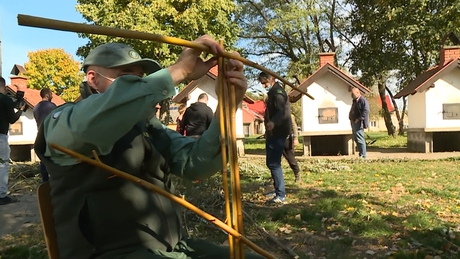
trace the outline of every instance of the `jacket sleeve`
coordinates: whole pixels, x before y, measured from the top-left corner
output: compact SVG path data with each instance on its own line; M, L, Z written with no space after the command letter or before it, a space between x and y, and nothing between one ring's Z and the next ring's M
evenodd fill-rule
M155 104L164 99L171 97L175 92L173 81L166 68L142 78L132 75L118 77L104 94L94 94L76 104L60 106L54 110L44 121L44 132L47 143L54 143L93 158L92 151L94 150L101 155L107 154L112 150L113 144L131 129L138 122L146 119L153 113ZM48 146L44 155L50 157L56 163L60 165L71 165L80 163L75 159Z
M222 163L220 137L220 129L217 120L213 120L211 123L209 128L204 132L202 136L196 139L183 136L176 132L165 127L166 131L171 140L170 148L170 152L172 159L171 166L171 170L173 174L192 180L207 178L219 171L222 167Z
M295 116L291 114L291 118L292 126L293 134L295 138L298 138L298 131L297 127L298 127L296 122L295 120Z
M209 128L211 123L213 119L214 114L213 113L212 109L208 107L208 111L206 117L207 115L207 122L206 129L208 129Z
M367 121L368 119L369 114L370 110L368 102L366 99L362 98L360 101L360 105L359 109L360 115L358 119L361 121Z
M186 133L186 127L188 120L187 116L188 118L187 111L189 109L186 109L183 115L182 119L180 123L181 123L181 125L180 129L181 129L180 133L181 135L185 135Z
M19 119L23 112L21 111L23 110L19 110L15 112L14 102L9 98L5 98L6 102L6 109L8 122L11 124L13 124Z

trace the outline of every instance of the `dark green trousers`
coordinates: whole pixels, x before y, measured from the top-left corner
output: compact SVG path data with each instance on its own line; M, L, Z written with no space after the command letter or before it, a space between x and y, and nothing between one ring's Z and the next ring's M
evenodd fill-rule
M172 252L152 251L148 249L142 248L137 250L133 252L122 256L112 257L114 259L229 259L229 250L228 246L223 246L212 243L205 240L197 239L189 239L179 243ZM252 253L245 252L245 259L263 259L264 257L260 255Z

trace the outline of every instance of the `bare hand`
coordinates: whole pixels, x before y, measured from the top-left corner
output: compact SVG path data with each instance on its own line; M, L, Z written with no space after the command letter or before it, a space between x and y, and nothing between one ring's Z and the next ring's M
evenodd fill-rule
M190 80L194 80L199 78L205 75L213 66L217 65L217 59L218 58L214 57L206 61L202 60L200 56L204 51L190 48L185 48L180 55L178 61L173 65L168 68L174 81L176 84L186 79ZM210 54L217 55L222 54L224 51L220 45L212 38L208 35L204 35L194 41L194 42L205 45L210 49Z
M294 137L293 141L293 145L294 147L298 145L299 143L299 142L298 138Z
M228 81L228 86L230 87L234 87L235 89L235 95L236 103L239 104L243 99L247 90L248 86L246 78L244 74L244 67L243 63L237 60L228 60L228 68L225 72L225 76ZM239 57L239 53L235 52L233 52L234 55L238 55Z
M353 122L358 123L359 121L359 119L355 119L355 121Z
M266 127L266 130L271 131L274 127L274 123L272 122L268 122L265 127Z

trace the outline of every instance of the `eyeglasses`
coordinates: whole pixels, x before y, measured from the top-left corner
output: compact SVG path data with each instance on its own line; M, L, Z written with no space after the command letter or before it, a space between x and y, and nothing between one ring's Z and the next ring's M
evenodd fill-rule
M96 74L97 74L110 81L111 82L112 82L116 79L115 78L111 78L104 75L96 71L95 70Z

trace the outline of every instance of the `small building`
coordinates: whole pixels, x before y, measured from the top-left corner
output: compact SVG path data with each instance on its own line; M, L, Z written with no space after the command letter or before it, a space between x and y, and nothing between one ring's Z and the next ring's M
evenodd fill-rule
M387 129L384 118L380 112L382 109L382 103L379 95L371 97L365 97L369 100L370 108L371 112L369 120L369 128L366 130L369 132L378 132L387 131ZM386 102L390 115L392 122L395 127L398 127L399 123L396 114L396 110L391 100L389 95L386 95ZM408 123L408 117L406 113L403 120L404 127L407 127Z
M440 52L440 62L417 77L398 93L395 96L395 98L408 97L408 147L409 151L426 153L437 152L460 151L460 59L460 46L444 47Z
M172 98L172 102L177 103L186 103L188 108L192 103L197 102L199 94L206 93L208 96L208 105L215 113L216 111L218 102L218 98L216 92L216 88L218 72L218 68L219 67L215 66L209 70L207 74L200 78L191 82L185 87L175 96ZM244 155L244 136L245 138L243 127L243 113L241 103L237 110L235 119L236 123L237 147L239 155ZM251 103L255 102L247 96L243 99L247 102Z
M32 89L28 88L26 77L16 75L10 76L11 83L6 86L7 94L14 98L18 90L24 92L24 100L28 108L15 123L10 125L9 136L9 144L11 148L11 153L10 158L14 161L37 161L38 159L33 148L38 130L33 114L33 109L42 99L40 96L40 90ZM65 101L53 93L53 97L52 101L57 105L65 104ZM13 74L15 70L17 75L20 72L25 71L23 67L19 65L15 65L12 71Z
M306 91L316 98L313 100L296 91L291 91L289 94L290 101L295 102L301 100L302 108L301 132L298 133L303 139L304 156L329 155L351 155L355 153L355 145L353 140L351 126L348 117L352 103L351 92L352 88L357 87L363 95L370 93L369 89L341 70L334 65L334 57L335 53L319 53L320 68L300 84L299 88Z
M243 101L242 105L243 117L243 130L245 137L258 134L264 134L265 130L264 125L264 120L263 113L261 114L258 110L254 110L253 108L256 103L262 103L264 108L265 106L262 101L256 101L252 104L248 103L247 101Z

